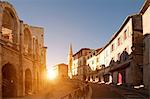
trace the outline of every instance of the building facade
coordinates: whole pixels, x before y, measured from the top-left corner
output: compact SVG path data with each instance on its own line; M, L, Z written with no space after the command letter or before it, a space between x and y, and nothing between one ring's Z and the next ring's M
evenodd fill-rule
M144 51L143 56L144 54L143 63L143 70L144 74L143 75L143 79L145 87L145 88L149 90L149 96L150 94L150 71L149 73L150 69L150 5L149 7L150 3L150 0L146 0L142 8L141 9L140 13L142 14L143 24L143 28L144 42L143 41L144 45L144 49L143 53Z
M89 79L95 80L97 79L101 82L106 82L118 84L138 85L142 84L142 80L143 60L140 59L143 59L143 43L142 24L142 16L139 14L135 15L132 15L127 17L122 25L119 29L112 37L108 43L97 53L94 52L95 55L92 56L91 54L90 52L88 56L91 56L93 57L89 58L87 60L87 64L91 69L93 72Z
M21 20L19 18L14 8L10 3L2 1L0 1L0 70L1 68L0 75L0 96L7 97L12 97L23 96L31 94L37 93L44 87L45 81L46 61L46 48L44 45L44 29L41 27L29 26L31 25L26 24Z
M82 75L83 77L86 76L86 80L87 79L91 81L99 80L101 82L105 82L117 84L125 84L134 86L143 84L143 75L142 77L143 71L143 60L140 59L143 59L143 35L142 20L142 16L139 14L134 14L136 15L131 15L127 17L121 26L118 30L104 47L98 50L88 50L88 52L84 55L81 54L82 50L79 51L75 54L72 56L74 57L73 62L74 72L73 70L74 75L78 75L78 77ZM86 63L87 64L82 64L82 60L86 61L84 63ZM81 68L81 67L85 67L86 69Z
M73 75L76 75L77 79L81 79L84 75L87 81L98 81L102 83L111 83L119 85L136 86L144 85L144 88L149 91L149 96L150 94L150 43L150 0L145 0L145 2L142 7L139 13L137 14L131 15L126 18L118 30L106 44L105 46L98 50L88 50L85 55L82 55L82 49L77 52L77 53L73 55ZM81 61L84 60L85 65L81 65ZM81 57L86 57L85 60ZM82 68L80 67L84 67L84 69Z
M72 70L73 58L72 45L70 45L68 57L68 74L69 78L72 78Z
M58 79L68 79L68 65L67 65L63 63L55 65L55 70L57 71L55 71L57 74Z
M100 65L99 64L99 58L97 57L98 53L102 48L97 48L99 49L94 50L96 49L93 49L87 54L86 59L86 65L87 69L86 67L87 71L86 69L87 73L86 76L86 80L93 81L97 80L97 71L103 67Z
M78 53L73 54L73 59L72 72L73 78L81 80L85 80L86 78L87 71L85 70L87 70L86 67L87 67L86 62L86 58L87 54L91 51L90 50L89 48L83 48L81 49L77 52Z

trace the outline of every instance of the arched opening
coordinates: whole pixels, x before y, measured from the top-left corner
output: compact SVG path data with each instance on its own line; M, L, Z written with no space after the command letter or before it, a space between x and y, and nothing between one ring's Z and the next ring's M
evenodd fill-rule
M18 31L18 24L17 19L13 11L9 8L5 8L3 12L2 28L2 37L4 40L14 43L12 42L17 42L18 34L17 35Z
M108 83L110 79L109 80L110 74L106 74L102 77L104 77L104 82L107 83Z
M126 52L126 48L124 52L123 50L123 52L120 56L121 62L123 62L129 59L129 55L127 51Z
M100 75L98 76L99 82L101 82L101 76Z
M24 47L25 53L29 53L30 52L32 47L31 46L32 42L31 44L32 41L31 36L31 34L28 28L25 28L24 33Z
M30 69L27 69L25 72L25 94L27 95L31 94L32 90L32 77Z
M8 64L7 64L3 66L2 71L2 96L5 97L16 97L17 95L17 82L16 71L14 67L12 66L14 65Z
M125 70L123 70L119 72L118 75L118 85L126 83L126 79Z
M118 76L118 84L116 85L121 85L122 83L122 75L119 71Z

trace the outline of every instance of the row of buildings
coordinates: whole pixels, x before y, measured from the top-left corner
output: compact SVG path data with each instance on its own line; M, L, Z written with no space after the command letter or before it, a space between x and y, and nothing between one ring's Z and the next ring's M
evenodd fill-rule
M150 0L146 0L141 9L139 13L132 15L127 16L127 17L122 24L118 30L106 44L106 45L102 47L97 49L83 48L74 54L72 52L72 46L70 46L69 57L68 70L68 74L70 78L78 79L82 80L91 81L96 81L108 83L113 83L118 85L122 84L132 86L144 85L145 89L149 89L150 85L150 54Z
M9 3L4 1L0 1L0 99L3 97L12 97L23 96L31 94L37 93L44 88L45 84L46 61L46 48L44 44L44 29L41 27L30 26L23 21L19 19L19 18L16 11L13 6Z
M68 79L68 65L63 63L59 63L61 64L57 64L50 69L51 72L54 72L54 75L58 81L59 80ZM51 77L53 76L51 75L50 75Z

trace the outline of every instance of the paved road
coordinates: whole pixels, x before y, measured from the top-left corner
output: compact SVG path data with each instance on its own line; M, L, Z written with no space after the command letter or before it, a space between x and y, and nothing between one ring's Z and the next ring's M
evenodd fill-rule
M149 99L140 94L130 90L126 89L121 89L120 87L111 85L101 84L97 84L89 83L89 86L86 88L89 88L86 94L86 98L80 97L80 99L147 99ZM51 85L49 85L51 86L46 88L48 89L44 91L47 93L41 93L40 95L28 96L21 98L9 98L12 99L59 99L63 96L67 95L68 93L72 92L77 88L74 86L77 86L75 82L77 81L65 81L63 82L58 82L57 84ZM79 99L79 98L72 97L71 99ZM63 99L67 99L69 98L65 98Z
M129 89L122 88L118 86L109 85L103 84L96 84L90 83L91 90L92 90L90 94L91 94L91 98L89 99L147 99L149 98L145 95L133 90Z
M119 93L127 99L148 99L148 95L141 90L142 91L134 89L121 86L108 85L111 89L112 90L113 90Z
M120 94L112 90L111 89L108 85L102 84L100 85L96 84L90 84L90 85L92 89L92 95L91 99L124 99Z
M46 88L46 89L41 92L37 95L25 96L26 97L11 98L2 98L5 99L59 99L63 96L69 93L78 88L78 83L77 83L74 81L67 80L64 80L56 82L51 82Z

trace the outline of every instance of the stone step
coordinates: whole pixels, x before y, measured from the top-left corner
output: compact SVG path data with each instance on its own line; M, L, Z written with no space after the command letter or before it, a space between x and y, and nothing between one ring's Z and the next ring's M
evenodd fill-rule
M128 99L146 99L144 98L125 98Z
M135 96L127 96L127 98L143 98L145 97Z

